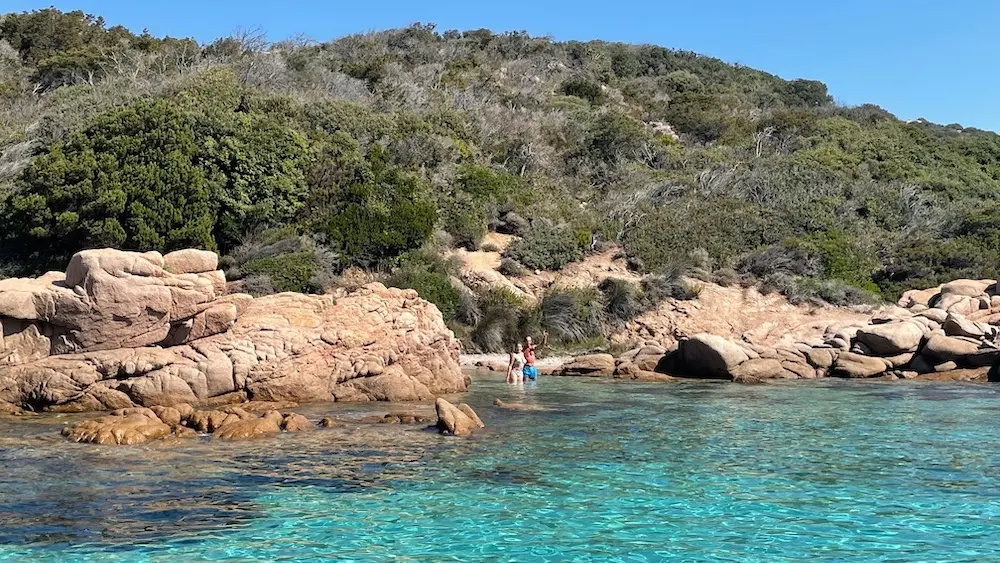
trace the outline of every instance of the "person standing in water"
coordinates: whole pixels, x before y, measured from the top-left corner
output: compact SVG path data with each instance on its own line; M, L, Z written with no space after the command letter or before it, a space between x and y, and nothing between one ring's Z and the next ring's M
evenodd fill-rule
M537 346L532 341L532 337L529 335L525 337L525 344L523 348L523 353L525 360L525 364L523 370L524 381L530 380L532 381L536 380L538 373L536 365L536 352ZM543 349L547 344L548 334L546 330L543 334L542 342L540 345Z
M523 384L523 368L526 364L526 360L522 346L519 342L513 351L509 355L509 359L506 382L509 384Z

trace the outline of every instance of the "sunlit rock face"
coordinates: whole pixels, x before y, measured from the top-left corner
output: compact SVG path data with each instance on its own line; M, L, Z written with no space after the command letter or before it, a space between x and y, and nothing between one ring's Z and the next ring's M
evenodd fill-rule
M65 273L51 272L38 278L0 280L0 323L4 327L0 348L0 404L39 411L91 411L162 405L238 402L251 399L277 401L393 401L430 399L438 394L464 391L469 383L459 370L457 341L445 325L438 309L412 292L371 284L343 297L286 293L258 298L243 294L225 295L226 281L214 253L187 249L165 255L104 249L83 251L74 256Z

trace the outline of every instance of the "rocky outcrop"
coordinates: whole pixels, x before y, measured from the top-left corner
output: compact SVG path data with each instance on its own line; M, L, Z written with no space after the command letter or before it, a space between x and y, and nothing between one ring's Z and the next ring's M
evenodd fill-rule
M466 436L472 434L474 431L485 427L485 425L475 412L465 402L456 406L442 398L437 398L435 404L436 413L438 418L437 425L439 432L456 436Z
M179 404L174 407L130 408L117 410L98 418L81 422L63 429L62 434L71 441L104 445L136 445L167 438L186 438L208 433L220 440L246 440L270 436L285 432L299 432L317 428L305 416L292 412L283 414L270 408L280 404L264 402L251 402L239 406L231 405L219 410L197 410L186 404ZM320 423L321 427L335 426L332 419L325 419L327 424ZM283 406L296 406L293 402Z
M0 347L0 403L35 411L75 412L139 407L231 403L249 400L280 401L375 401L429 400L438 394L465 391L468 381L459 370L457 342L436 307L418 298L416 292L371 284L340 298L289 293L257 298L242 294L224 295L225 279L212 252L185 250L166 255L106 250L86 250L74 256L65 274L52 272L36 279L0 280L0 323L4 328Z
M708 334L697 334L681 341L676 351L667 354L658 365L673 373L697 377L713 377L748 382L777 378L799 379L829 376L852 378L916 378L962 380L987 380L992 367L1000 361L1000 347L996 344L1000 333L1000 298L996 293L996 284L990 280L957 280L933 289L907 292L897 305L876 311L865 323L832 323L827 326L821 337L769 347L731 340Z

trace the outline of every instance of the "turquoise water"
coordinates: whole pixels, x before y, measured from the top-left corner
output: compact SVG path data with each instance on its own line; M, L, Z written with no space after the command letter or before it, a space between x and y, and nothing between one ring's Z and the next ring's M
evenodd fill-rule
M333 558L346 561L859 561L1000 561L1000 386L943 383L801 382L756 386L703 383L652 384L544 378L533 388L513 390L496 378L477 378L468 400L491 428L469 439L444 438L414 427L358 425L237 445L192 441L150 448L103 448L67 444L52 435L64 419L0 424L0 560L83 561L318 561ZM313 406L307 414L349 417L390 410L386 405L344 406ZM545 410L507 411L490 406L495 397Z

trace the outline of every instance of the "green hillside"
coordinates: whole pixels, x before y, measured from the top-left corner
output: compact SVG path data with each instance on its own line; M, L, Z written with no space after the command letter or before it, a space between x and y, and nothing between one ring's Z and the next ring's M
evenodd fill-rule
M384 274L433 298L455 325L474 330L499 296L471 296L447 281L453 266L437 257L446 246L477 247L489 229L523 236L508 257L532 268L554 268L612 242L621 246L636 268L669 285L684 270L706 278L761 284L798 300L819 299L842 304L895 298L900 291L960 277L996 277L1000 256L1000 137L987 131L901 120L875 106L837 107L820 81L786 79L700 55L656 46L598 42L558 42L521 33L438 31L432 24L346 37L324 44L301 41L269 43L257 32L238 33L206 45L108 26L98 17L49 9L0 19L0 215L4 223L0 250L7 276L63 267L69 255L82 248L105 246L144 250L199 246L225 254L230 275L244 278L251 291L318 290L335 283L352 266Z

